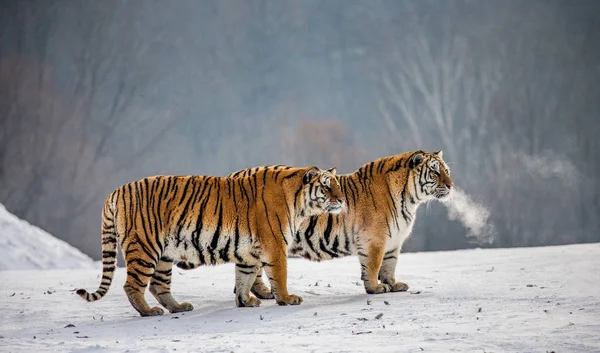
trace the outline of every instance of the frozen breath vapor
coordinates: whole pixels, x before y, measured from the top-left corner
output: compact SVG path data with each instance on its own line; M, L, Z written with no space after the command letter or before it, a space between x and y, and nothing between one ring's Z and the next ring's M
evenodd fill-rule
M494 241L495 229L490 222L490 211L484 206L474 201L459 188L455 188L449 199L443 202L447 209L450 220L459 220L468 231L467 237L471 238L476 242L480 244L490 244Z

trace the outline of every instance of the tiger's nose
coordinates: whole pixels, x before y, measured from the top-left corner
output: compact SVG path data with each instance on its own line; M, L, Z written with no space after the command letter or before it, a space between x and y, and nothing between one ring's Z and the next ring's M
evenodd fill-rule
M447 181L446 180L445 185L447 189L452 189L453 185L453 182L451 181Z

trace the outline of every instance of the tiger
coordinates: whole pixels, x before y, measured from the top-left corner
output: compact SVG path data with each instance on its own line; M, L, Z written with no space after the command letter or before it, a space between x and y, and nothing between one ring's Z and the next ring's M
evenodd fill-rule
M312 216L303 222L295 233L290 248L290 253L316 262L345 256L358 255L361 268L361 277L366 293L371 294L408 291L409 286L405 283L396 281L395 276L396 265L401 248L410 235L415 221L417 210L420 204L436 199L443 201L449 199L453 186L453 182L450 176L450 169L443 159L443 150L431 153L419 150L381 158L366 164L351 174L339 174L337 177L346 200L347 211L339 214L325 214ZM273 295L262 279L262 271L259 272L251 290L260 299L272 299ZM247 177L264 170L279 169L283 166L264 166L240 170L228 175L230 177Z
M311 216L326 213L337 214L343 211L345 201L334 169L322 170L312 165L303 168L265 169L243 178L233 178L210 176L152 176L122 185L108 196L103 207L102 224L102 257L103 269L101 283L96 292L91 293L79 288L75 293L88 302L99 300L106 294L112 282L115 270L117 243L125 260L127 277L123 288L132 306L142 316L162 315L164 311L158 306L150 307L143 296L148 283L150 292L162 306L172 313L194 310L193 305L185 302L179 303L171 293L170 288L173 264L188 269L231 262L235 263L236 306L241 307L255 307L260 305L260 300L250 294L250 289L259 269L264 268L269 277L275 300L281 305L299 305L303 298L287 292L287 247L302 221Z

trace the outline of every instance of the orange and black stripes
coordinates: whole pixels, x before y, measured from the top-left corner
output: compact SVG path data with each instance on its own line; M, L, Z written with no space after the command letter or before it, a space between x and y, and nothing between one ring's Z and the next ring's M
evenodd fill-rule
M146 178L121 186L110 195L105 203L103 215L103 277L99 289L91 294L81 288L77 293L88 302L98 300L106 293L111 283L115 268L117 241L122 248L127 268L127 278L124 288L132 305L143 315L157 315L163 312L161 308L150 308L142 296L149 281L152 294L170 311L178 311L192 306L178 304L170 294L171 269L174 262L181 269L191 269L204 265L214 265L231 262L247 266L257 266L264 262L281 261L276 253L284 251L289 238L305 217L328 212L338 212L344 203L338 188L333 190L329 185L329 179L335 180L334 174L314 167L257 171L254 175L238 178L226 178L206 176L158 176ZM280 295L282 302L289 296L285 289L284 270L272 276L276 282L282 282ZM244 296L237 304L249 303L253 306L257 303ZM249 282L245 279L239 283Z
M393 277L397 257L402 245L411 232L419 205L428 200L441 199L447 196L452 185L448 168L442 158L442 152L428 153L420 150L382 158L364 165L354 173L337 176L341 191L346 200L347 211L337 215L326 215L314 216L303 222L294 233L293 241L290 245L290 252L314 261L318 261L351 255L358 255L361 264L363 280L368 293L379 293L391 290L405 290L406 285L395 284ZM232 173L231 177L251 175L265 169L286 168L281 166L266 166L252 168ZM251 290L258 296L266 296L264 284L258 278ZM377 277L374 271L378 271L384 285L380 285L373 279Z

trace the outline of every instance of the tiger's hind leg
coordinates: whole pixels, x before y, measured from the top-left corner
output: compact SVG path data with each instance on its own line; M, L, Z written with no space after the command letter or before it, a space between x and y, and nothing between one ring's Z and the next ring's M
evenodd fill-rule
M401 282L396 282L395 277L395 271L400 250L399 248L388 251L385 253L383 259L381 267L379 271L379 280L383 283L391 286L391 292L400 292L408 290L408 284Z
M238 264L236 264L235 287L234 293L236 293L236 305L239 307L258 307L261 303L259 299L250 295L250 290L256 278L257 274L262 268L257 265Z
M123 253L125 258L127 275L126 282L123 288L132 306L139 312L141 316L152 316L161 315L165 312L159 307L150 307L146 301L144 296L146 288L154 272L156 265L156 259L160 257L154 249L142 244L134 232L128 237L130 240L122 244Z
M193 305L186 302L178 303L171 293L170 285L171 283L173 263L168 259L163 258L158 262L151 279L149 289L152 294L160 304L172 313L188 311L193 310Z
M145 260L137 259L127 260L126 269L127 267L127 277L126 282L123 288L132 306L139 312L141 316L152 316L161 315L164 313L163 309L156 307L150 307L144 298L144 294L149 281L154 272L154 264Z
M265 283L262 278L262 275L263 271L262 266L261 266L258 271L257 277L252 285L251 292L257 297L261 299L274 299L274 295L271 290Z

